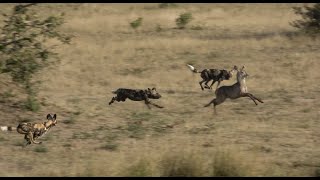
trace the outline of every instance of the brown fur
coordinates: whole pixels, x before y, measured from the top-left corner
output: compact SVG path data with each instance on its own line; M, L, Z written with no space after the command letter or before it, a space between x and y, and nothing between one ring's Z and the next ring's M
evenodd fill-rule
M247 97L251 98L256 105L258 105L256 101L254 100L258 100L260 103L264 103L262 100L256 97L250 93L248 93L247 87L245 82L245 78L249 76L243 69L244 69L244 65L240 71L236 67L237 73L237 83L234 84L230 86L223 86L219 88L215 91L216 97L216 98L206 105L203 107L208 107L209 105L213 103L214 107L214 111L216 115L216 106L222 103L228 98L232 99L236 99L242 97Z
M43 142L39 141L41 142L36 141L36 139L42 136L47 133L50 129L52 127L56 125L57 124L56 115L56 114L53 115L49 114L48 113L47 118L48 121L41 123L20 123L16 128L9 126L2 126L1 129L3 130L12 131L16 129L18 133L23 134L26 136L24 138L27 142L26 146L32 143L36 144L40 144Z

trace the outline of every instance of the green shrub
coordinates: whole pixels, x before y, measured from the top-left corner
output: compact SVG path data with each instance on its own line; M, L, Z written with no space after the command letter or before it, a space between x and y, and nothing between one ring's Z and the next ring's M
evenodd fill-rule
M42 17L37 15L37 10L33 8L38 4L32 2L31 4L21 5L19 4L14 6L10 14L2 14L5 18L3 26L1 27L1 31L4 36L0 36L0 73L6 73L11 76L12 81L22 86L28 96L27 108L30 110L35 111L39 109L39 105L36 101L36 85L40 83L40 81L36 82L33 81L33 77L41 70L49 65L49 58L56 57L57 53L54 53L52 47L44 42L48 39L56 39L63 43L69 43L71 38L72 37L60 32L60 27L64 22L63 14L60 16L54 16Z
M36 112L39 110L40 110L40 104L34 96L28 96L25 106L26 108L27 109L31 111Z
M304 32L310 35L315 35L320 33L320 3L318 3L313 6L313 7L304 6L304 7L293 7L295 14L302 16L302 19L291 22L290 25L299 29L303 32Z
M34 150L35 152L44 153L48 152L48 149L44 146L38 146L34 148Z
M177 4L173 3L160 3L159 6L159 8L166 8L173 7L177 7Z
M186 13L184 13L180 14L180 15L176 20L176 25L179 27L177 28L184 29L188 23L192 20L193 20L192 14L188 12Z
M134 29L136 29L142 25L143 18L141 17L139 17L139 18L131 22L130 21L130 26Z

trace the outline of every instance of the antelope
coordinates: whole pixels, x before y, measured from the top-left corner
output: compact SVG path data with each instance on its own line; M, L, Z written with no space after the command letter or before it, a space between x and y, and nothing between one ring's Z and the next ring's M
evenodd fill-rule
M253 94L249 93L246 84L246 77L248 77L249 76L244 69L245 67L243 66L239 71L236 65L235 68L237 71L237 82L234 84L230 86L222 86L218 88L215 92L216 98L214 99L204 106L204 107L208 107L211 104L213 104L214 108L214 113L217 114L216 111L216 106L224 102L227 98L232 99L236 99L242 97L248 97L257 105L258 105L256 101L256 100L260 102L260 103L264 103L262 100L254 96Z
M210 89L212 89L213 84L217 81L218 81L218 83L216 89L218 88L222 80L229 80L232 76L236 70L235 67L230 71L228 71L224 69L221 70L217 69L203 69L202 71L198 71L196 68L191 65L187 64L187 65L192 72L196 73L200 73L200 75L202 79L199 83L202 90L204 90L203 86L202 85L205 81L205 88ZM208 86L208 84L212 79L212 82L210 86Z

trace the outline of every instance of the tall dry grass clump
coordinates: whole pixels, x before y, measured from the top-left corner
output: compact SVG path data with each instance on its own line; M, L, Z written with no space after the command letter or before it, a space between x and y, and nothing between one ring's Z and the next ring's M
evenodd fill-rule
M190 152L180 152L178 153L170 153L164 154L160 162L159 163L159 168L160 176L163 177L189 177L204 176L203 172L204 166L203 168L203 163L197 155L197 154Z
M242 161L240 158L229 152L219 151L214 154L211 164L210 163L209 168L210 176L221 177L237 177L250 176L249 172L250 168L246 164L247 162Z
M250 176L253 174L249 172L251 168L246 161L242 161L237 155L227 151L219 151L214 153L210 153L204 154L198 151L191 151L181 150L183 151L172 152L168 152L164 153L157 158L144 156L140 158L132 164L124 168L117 174L118 176L135 177L198 177L202 176L209 177L237 177ZM121 165L120 167L125 167Z

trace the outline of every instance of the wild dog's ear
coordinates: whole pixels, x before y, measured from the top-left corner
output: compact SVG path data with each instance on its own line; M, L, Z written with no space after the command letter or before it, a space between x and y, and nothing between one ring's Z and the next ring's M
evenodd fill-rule
M156 90L155 86L154 88L153 86L152 90Z
M245 67L246 66L243 66L240 71L242 71Z
M56 120L56 114L53 115L53 120Z
M148 88L148 91L150 91L150 88Z
M51 115L52 114L47 114L47 118L48 120L52 120L53 119Z
M235 70L238 70L238 68L235 64L233 69Z

